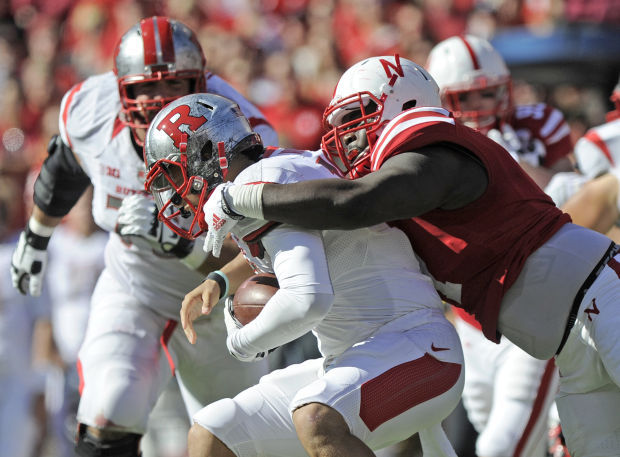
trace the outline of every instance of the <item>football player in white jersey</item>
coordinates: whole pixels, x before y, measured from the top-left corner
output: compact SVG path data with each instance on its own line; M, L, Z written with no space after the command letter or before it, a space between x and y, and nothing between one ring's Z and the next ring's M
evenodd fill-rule
M190 346L177 325L178 307L186 292L201 282L204 277L198 270L205 261L208 272L223 263L207 257L200 243L194 244L177 236L156 220L154 201L144 193L145 169L142 152L143 139L149 123L162 106L180 96L205 90L225 95L235 100L268 144L276 144L277 136L260 112L223 80L205 70L205 57L194 33L182 23L165 17L148 17L135 25L121 37L116 47L114 71L92 76L72 88L62 99L59 122L60 134L50 141L49 153L35 184L33 213L12 257L13 284L23 293L39 295L46 266L48 243L55 227L75 203L90 182L94 186L93 215L96 223L110 233L105 253L105 266L92 297L87 334L79 353L78 368L81 379L76 452L81 455L139 456L139 441L145 431L149 413L172 375L176 375L190 415L205 404L234 394L253 383L268 370L266 364L245 365L227 356L225 347L226 329L217 315L199 321L200 345ZM240 252L233 246L229 259Z
M236 396L212 403L195 415L188 443L190 456L373 456L373 449L380 449L419 432L425 454L436 456L456 455L439 424L458 403L463 380L462 353L456 332L444 316L441 301L429 278L422 274L405 234L384 224L352 231L313 231L246 217L237 224L232 234L256 272L275 272L280 288L254 320L242 327L236 319L229 299L224 313L228 329L227 345L232 356L249 363L265 356L268 351L292 340L312 329L317 337L322 357L281 369L263 377L259 383ZM162 218L183 236L197 236L175 226L175 219L167 217L169 207L186 207L197 221L204 217L203 204L214 187L223 182L271 182L286 183L318 178L337 179L342 175L321 150L315 152L266 148L233 101L213 94L195 94L178 99L160 111L149 128L145 144L145 158L149 170L146 187L154 194ZM202 304L200 287L191 292L196 299L184 302L181 314L190 341L199 341L193 327L197 315L210 311L213 303Z
M620 200L619 196L620 176L620 78L610 98L616 108L607 114L607 122L598 126L589 129L583 137L576 142L575 153L578 168L589 181L564 204L562 208L569 213L575 222L603 233L615 239L620 240L618 228L620 224Z
M439 85L443 106L451 111L457 119L489 136L504 147L542 189L546 187L555 172L573 170L569 158L572 150L568 126L559 111L544 104L513 106L510 73L502 57L488 41L478 37L467 35L449 38L437 44L430 52L427 67ZM544 457L546 453L548 412L557 391L558 377L553 360L545 361L535 359L506 338L496 345L485 338L476 319L461 308L454 307L455 325L461 339L466 363L466 377L463 395L463 404L470 420L477 432L476 453L479 457Z

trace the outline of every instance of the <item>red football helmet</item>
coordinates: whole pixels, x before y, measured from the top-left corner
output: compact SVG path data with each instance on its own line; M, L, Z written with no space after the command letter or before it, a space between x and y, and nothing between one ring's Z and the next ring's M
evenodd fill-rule
M122 107L121 121L131 128L135 140L141 147L144 143L136 136L135 129L146 129L154 115L165 105L179 96L137 101L135 95L135 85L152 81L190 79L190 92L205 92L205 69L206 61L201 47L194 33L185 24L166 17L153 16L142 20L123 35L116 46L114 72L117 78Z
M471 127L484 131L496 126L498 122L506 118L513 108L512 89L512 82L510 73L502 57L492 46L489 42L481 38L470 35L451 37L439 43L431 50L426 67L439 86L444 107L452 111L455 118L460 118L463 123ZM493 98L488 107L464 108L463 103L472 92L479 92L484 97Z

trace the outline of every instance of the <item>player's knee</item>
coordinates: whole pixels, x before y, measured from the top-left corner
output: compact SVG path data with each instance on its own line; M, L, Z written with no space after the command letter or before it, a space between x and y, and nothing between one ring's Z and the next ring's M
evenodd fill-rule
M119 371L117 376L106 378L85 387L80 402L80 417L86 419L92 423L102 423L99 417L102 411L106 411L104 420L118 427L135 432L143 432L146 426L148 412L154 407L154 400L150 386L144 379L132 377L130 373Z
M317 448L350 433L349 427L342 416L334 409L326 405L318 403L310 403L296 409L293 414L293 421L298 437L306 449Z
M127 432L115 431L108 431L104 429L95 429L84 424L79 424L77 438L75 447L76 455L83 457L140 457L140 442L142 435Z
M188 433L188 449L189 457L206 457L210 455L229 455L233 457L234 455L215 435L205 428L198 424L194 424L190 429Z

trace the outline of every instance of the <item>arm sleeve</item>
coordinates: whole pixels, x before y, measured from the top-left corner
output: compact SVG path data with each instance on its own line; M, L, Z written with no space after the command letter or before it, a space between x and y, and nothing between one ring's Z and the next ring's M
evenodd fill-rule
M263 238L263 244L273 261L274 270L281 288L268 302L257 318L232 335L230 343L235 350L244 353L256 353L269 350L291 341L305 334L321 321L329 311L333 302L333 291L320 232L310 231L300 231L287 225L273 230Z

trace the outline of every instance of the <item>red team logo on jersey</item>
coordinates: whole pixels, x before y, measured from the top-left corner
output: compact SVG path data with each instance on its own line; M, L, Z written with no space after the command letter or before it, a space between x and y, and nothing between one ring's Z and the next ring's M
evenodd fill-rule
M193 131L197 130L202 125L208 121L204 116L192 116L190 113L190 106L186 105L181 105L174 109L157 125L157 129L165 132L173 140L175 147L180 148L183 133L180 129L181 126L188 126Z
M591 313L592 314L598 315L600 312L596 305L595 299L592 299L591 308L587 308L584 312L587 314L588 320L592 321Z

